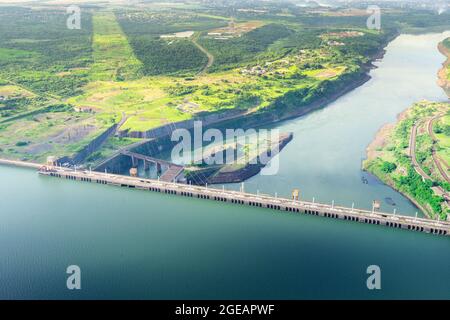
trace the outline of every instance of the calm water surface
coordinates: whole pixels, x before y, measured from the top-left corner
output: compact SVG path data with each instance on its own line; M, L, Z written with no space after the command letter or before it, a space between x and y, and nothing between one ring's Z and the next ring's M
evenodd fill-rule
M198 200L41 177L33 171L0 166L0 298L149 298L153 299L276 298L292 299L303 298L450 298L450 240L446 238L373 226ZM437 43L450 33L400 37L390 44L385 58L372 73L372 80L324 109L304 117L277 125L280 131L294 131L295 139L282 151L279 173L275 176L257 176L246 182L246 190L288 195L292 188L300 188L304 198L349 205L354 201L357 206L368 208L373 199L393 198L398 212L412 215L418 210L399 194L368 176L369 184L362 184L361 162L366 147L380 126L395 119L396 115L414 102L424 99L443 101L447 98L436 84L436 73L444 59L436 49ZM372 264L380 265L382 272L382 290L374 292L366 289L366 267ZM66 289L66 267L73 264L80 265L82 272L82 290L74 292ZM384 203L383 210L393 210L394 206Z

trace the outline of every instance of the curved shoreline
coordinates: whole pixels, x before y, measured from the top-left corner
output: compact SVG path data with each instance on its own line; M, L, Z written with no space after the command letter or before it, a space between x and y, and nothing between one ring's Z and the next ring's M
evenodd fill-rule
M376 53L371 56L368 63L361 66L364 70L359 78L345 85L342 89L337 91L329 96L321 98L309 104L295 110L279 116L273 111L268 111L267 113L270 117L264 121L265 120L258 119L258 126L263 125L272 124L283 121L297 118L305 115L309 113L326 107L340 98L363 85L372 79L370 75L371 70L379 68L372 63L383 59L387 51L386 49L390 43L402 34L397 32L392 35ZM257 115L247 115L248 118L259 116Z
M366 150L366 159L363 160L362 170L370 174L379 180L404 196L409 200L429 218L431 218L429 210L422 205L418 203L418 201L408 194L396 188L394 183L389 179L384 179L368 169L366 164L377 159L376 153L377 149L384 146L385 141L395 128L398 123L405 118L410 109L410 107L397 115L395 122L385 124L378 130L373 139L367 147ZM444 40L438 44L438 51L448 59L442 63L442 67L438 72L438 78L437 83L446 93L450 97L450 82L447 78L447 69L450 65L450 50L443 45Z
M426 217L431 218L431 216L428 210L410 195L396 188L392 180L388 179L384 179L373 172L368 170L366 164L370 161L376 160L378 158L374 155L379 147L383 147L388 137L392 132L400 121L405 119L408 112L410 111L410 107L402 112L397 115L395 122L385 124L376 133L374 138L366 148L366 158L363 162L363 166L362 170L368 173L397 192L401 194L414 204L418 208L419 208Z

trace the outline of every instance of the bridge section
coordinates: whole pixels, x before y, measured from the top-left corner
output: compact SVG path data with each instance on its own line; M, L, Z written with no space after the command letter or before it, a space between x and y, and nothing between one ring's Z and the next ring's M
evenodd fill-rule
M167 169L160 177L160 181L171 182L177 182L177 180L181 175L184 170L184 167L165 160L160 159L133 152L126 150L122 150L120 154L131 157L133 165L137 165L136 160L140 160L144 161L144 166L145 168L147 163L152 163L156 165L158 173L162 172L161 167L166 165Z

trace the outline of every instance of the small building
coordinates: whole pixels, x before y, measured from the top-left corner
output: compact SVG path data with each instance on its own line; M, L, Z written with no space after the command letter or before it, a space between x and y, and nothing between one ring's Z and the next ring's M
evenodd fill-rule
M97 110L93 107L87 106L77 106L75 107L74 108L75 112L84 113L95 113L96 111Z

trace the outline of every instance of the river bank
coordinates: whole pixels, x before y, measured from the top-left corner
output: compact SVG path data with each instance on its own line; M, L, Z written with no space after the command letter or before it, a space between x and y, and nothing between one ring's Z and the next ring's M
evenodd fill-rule
M429 218L447 219L447 210L445 182L435 179L435 169L428 163L426 158L422 159L426 153L418 148L427 150L429 146L425 145L426 131L423 127L428 119L448 110L450 106L448 103L435 103L424 101L412 106L398 115L396 122L384 125L377 133L374 139L366 149L367 158L363 162L363 169L377 177L384 183L401 193L416 205ZM416 143L416 133L419 125L420 142L419 147ZM416 161L416 152L421 154L421 164Z
M419 117L413 114L422 106L425 109L430 108L428 112L434 115L447 112L450 106L449 104L444 104L441 107L433 108L438 105L430 102L424 102L416 104L402 112L398 115L395 123L388 123L381 127L366 150L367 159L363 161L363 169L379 178L381 181L401 193L411 201L427 216L432 218L438 215L442 218L446 218L449 205L448 202L448 192L444 187L445 182L441 181L432 174L435 169L426 158L423 161L423 165L419 164L416 159L416 138L417 130L416 126L425 124L425 119L430 119L430 114L423 114ZM410 188L400 187L398 178L412 175L412 171L424 181L432 181L432 187L425 182L425 189L428 195L424 197L430 199L433 204L428 203L422 198L422 194L413 195ZM438 73L438 85L443 88L447 95L450 97L450 82L448 79L448 69L450 65L450 51L444 43L450 39L446 39L438 44L438 51L447 58ZM409 139L409 144L407 150L402 152L400 145L406 141L400 141L398 131L402 126L408 127L409 131L407 130L402 133ZM444 197L443 205L439 206L436 203L440 197ZM427 173L421 168L424 164ZM390 151L397 149L397 154ZM421 128L422 135L426 130ZM392 171L388 170L391 165ZM422 155L427 153L422 151Z
M387 46L401 34L398 31L389 37L376 53L370 56L369 61L365 64L361 66L362 69L360 73L353 78L348 80L347 79L341 80L342 82L339 89L312 102L303 106L295 108L287 112L281 112L273 107L271 111L266 111L261 113L241 115L232 120L232 121L236 123L236 121L244 127L267 125L275 124L284 121L300 117L325 107L371 80L370 71L377 68L377 67L374 63L384 58ZM231 122L227 120L220 124L221 127ZM274 104L281 101L284 97L280 97Z
M395 183L393 179L389 175L381 173L373 167L373 163L381 156L381 150L386 147L390 142L389 138L393 133L396 126L399 122L405 120L409 111L410 110L405 110L397 116L397 121L394 123L389 123L380 128L376 134L374 139L368 146L366 150L367 158L363 162L363 169L374 176L379 179L385 184L389 186L395 190L401 193L417 207L419 208L426 217L431 218L431 216L427 209L423 206L413 197L407 193L403 193L397 188Z
M245 128L258 125L262 125L275 124L279 122L303 116L321 108L325 107L351 91L363 85L371 79L370 71L377 67L373 63L383 58L386 52L386 47L401 34L396 32L388 36L377 51L371 55L366 63L360 66L361 71L347 74L336 80L332 81L336 87L332 90L326 91L318 98L309 103L302 105L298 105L300 101L288 101L296 92L295 90L291 91L284 95L275 99L272 105L263 110L256 108L247 111L233 110L223 114L215 113L196 119L203 122L204 127L224 128L228 126L235 127L237 123L241 128ZM140 138L149 138L158 139L170 136L174 127L191 130L194 124L194 120L186 120L177 123L173 123L143 132L139 131L121 131L120 135L125 137Z
M283 112L273 107L262 112L238 112L224 117L218 116L214 119L203 122L204 128L213 128L222 130L236 128L248 129L248 128L272 125L284 121L304 116L325 107L330 104L371 80L370 71L378 67L373 63L380 60L385 56L387 46L401 34L396 33L387 39L377 52L373 54L365 65L361 66L362 70L359 74L353 75L352 79L337 80L342 82L339 89L334 92L324 95L318 99L306 105L299 107L289 108L289 112ZM174 127L178 128L182 127L188 130L192 130L193 124L189 124L185 122L181 124L172 124L166 128L155 129L151 132L151 139L146 145L157 145L157 150L164 152L174 144L169 140ZM104 159L97 162L103 164L97 168L103 170L107 168L110 170L120 171L117 159L112 159L106 162ZM120 136L140 137L138 138L148 137L148 132L121 132ZM253 176L259 172L259 168L255 167L246 172L247 179ZM143 151L146 154L151 149L151 156L158 157L154 152L155 148L145 148L145 147L134 151L139 152ZM114 162L114 166L109 166L108 162ZM274 104L281 101L278 99Z
M35 163L31 162L15 160L4 159L0 159L0 165L11 166L23 168L34 169L40 169L42 166L42 164Z

